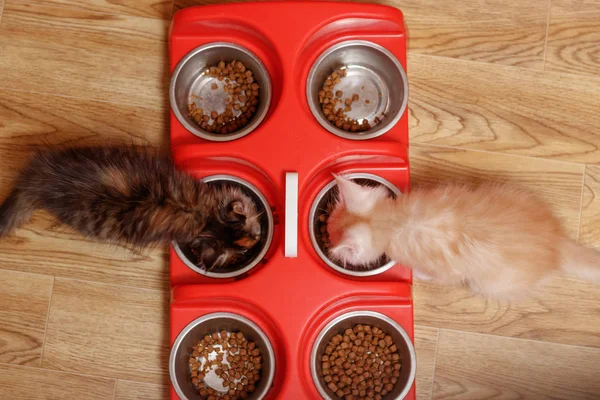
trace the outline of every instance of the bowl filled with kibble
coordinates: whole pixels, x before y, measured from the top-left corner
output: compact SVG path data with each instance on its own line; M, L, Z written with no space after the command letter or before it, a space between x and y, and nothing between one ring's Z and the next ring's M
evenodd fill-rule
M329 256L329 250L332 245L329 237L327 226L329 216L337 201L338 197L338 188L335 180L333 180L323 187L314 200L309 212L309 233L312 244L319 257L330 267L336 271L345 275L360 277L370 276L380 274L386 271L395 265L395 261L391 260L385 255L375 262L367 265L341 265ZM343 176L363 186L385 186L388 190L390 197L395 197L401 194L400 190L389 181L377 175L368 173L351 173Z
M170 99L171 107L177 119L192 134L211 141L231 141L247 135L259 126L268 112L271 100L271 81L267 69L258 57L247 49L234 43L216 42L198 47L187 54L177 65L172 75L170 87Z
M371 139L384 134L398 122L406 109L408 100L408 84L405 71L398 59L388 50L373 42L357 40L352 40L339 43L329 48L318 57L309 72L306 89L308 104L313 115L322 126L330 132L345 139L360 140Z
M273 213L268 201L258 188L249 182L236 176L222 174L224 175L213 175L201 179L209 185L231 186L235 186L241 189L255 204L261 226L261 238L254 246L243 253L238 254L228 259L228 262L224 265L216 267L209 266L201 264L200 250L190 245L186 245L175 242L172 243L173 249L180 259L184 262L186 266L199 274L214 278L234 278L246 273L257 266L261 262L268 251L272 242L274 233L274 220Z
M174 342L169 361L169 371L172 384L178 396L183 400L226 400L241 399L256 400L263 399L267 394L273 381L275 372L275 360L273 348L264 332L250 320L238 314L218 312L199 317L184 328Z
M366 310L346 313L333 319L319 334L313 346L311 354L311 374L318 391L323 398L329 400L353 400L364 399L387 400L399 400L404 398L410 390L414 381L416 372L416 355L414 347L407 332L395 321L383 314Z

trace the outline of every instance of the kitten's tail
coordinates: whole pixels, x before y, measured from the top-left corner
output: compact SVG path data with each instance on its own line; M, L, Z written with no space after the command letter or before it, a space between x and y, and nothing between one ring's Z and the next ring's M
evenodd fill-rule
M560 250L562 262L561 263L561 268L564 273L578 278L596 283L600 283L600 252L580 245L569 239L562 242Z
M28 200L26 195L20 190L16 189L8 196L0 206L0 237L8 235L15 229L21 226L30 220L34 209L33 204Z

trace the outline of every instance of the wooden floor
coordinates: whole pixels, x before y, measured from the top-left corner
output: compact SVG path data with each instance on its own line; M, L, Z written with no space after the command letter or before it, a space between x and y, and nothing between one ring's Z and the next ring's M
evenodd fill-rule
M600 247L600 0L392 0L384 2L404 10L409 30L410 129L413 182L483 179L515 181L529 186L551 202L570 235L587 245ZM121 249L84 241L66 228L57 227L48 215L37 212L34 221L0 244L0 399L165 399L167 395L168 258L164 249L140 257ZM167 144L167 30L173 7L172 0L0 0L0 200L5 197L33 145L44 143L80 143L124 139L138 143ZM419 399L600 399L600 287L564 277L553 279L536 300L514 306L473 298L465 291L420 284L415 285L416 341L419 365L417 383ZM176 3L175 8L195 4L187 0Z

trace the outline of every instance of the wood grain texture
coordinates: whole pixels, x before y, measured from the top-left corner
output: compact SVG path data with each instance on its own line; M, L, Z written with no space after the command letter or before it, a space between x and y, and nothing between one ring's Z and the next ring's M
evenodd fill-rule
M414 285L415 309L415 322L421 325L510 337L600 348L600 286L566 277L553 277L531 298L516 304L509 304L477 297L465 288L450 288L419 282Z
M1 271L0 276L0 363L7 363L36 366L40 366L42 349L46 327L47 315L52 289L53 281L52 277L9 271Z
M4 365L0 365L0 396L5 400L79 400L83 399L90 400L108 400L113 398L115 387L115 380L65 373L37 368L28 368Z
M166 383L169 350L168 331L168 292L145 290L57 278L55 282L43 357L42 367L65 371L151 383Z
M376 0L370 2L399 8L404 14L408 30L410 52L506 65L542 69L547 20L549 9L549 0L537 0L526 2L509 2L502 0L487 0L483 2L471 0L450 0L446 1L428 0ZM237 2L237 0L175 0L175 11L189 6Z
M536 71L411 54L408 67L410 87L409 107L410 123L409 132L412 143L425 143L584 163L600 163L600 112L600 79L582 79L578 76L555 73L541 73Z
M553 0L552 5L548 36L545 69L549 70L580 74L586 74L596 77L600 77L600 0Z
M591 247L600 248L600 167L596 166L586 166L582 206L580 234L579 235L579 243Z
M25 271L76 279L154 289L166 289L168 285L168 252L162 247L139 254L125 248L84 240L79 234L64 226L58 225L55 219L43 211L37 211L32 221L9 237L0 240L0 269Z
M584 170L583 165L537 159L484 152L463 150L451 148L416 145L410 147L411 173L411 185L426 185L449 182L497 181L517 184L532 190L551 205L555 213L561 220L565 229L573 238L577 238L581 200L581 192Z
M154 19L94 13L61 7L38 6L10 0L6 5L0 30L0 74L3 78L0 82L0 88L13 89L35 93L59 93L64 96L157 108L167 108L168 64L166 36L168 21ZM35 94L31 94L33 103L35 103Z
M417 355L417 373L416 378L417 400L430 400L432 395L432 387L435 367L437 346L438 343L439 329L416 325L415 328L415 338L414 342Z
M76 10L134 16L163 19L168 20L171 16L173 0L87 0L83 1L77 0L17 0L21 2L33 4L37 6L43 6L48 5L68 8Z
M115 395L115 400L163 400L169 398L169 386L165 385L161 385L121 380L117 380L117 387Z
M541 69L543 65L543 53L549 4L549 0L537 0L525 2L509 2L502 0L471 1L457 0L446 1L428 0L387 0L380 3L399 8L404 12L408 29L409 51L424 54L490 63Z
M0 172L1 176L10 177L17 174L15 170L19 165L6 164L5 160L17 151L20 158L27 159L22 153L28 153L35 147L42 145L73 145L121 142L157 146L166 150L168 146L168 109L110 103L85 99L80 99L43 94L35 94L12 90L0 90L0 157L5 167ZM5 190L4 185L0 185L0 191Z
M515 399L563 399L567 400L586 399L597 399L600 392L600 380L597 379L600 374L600 349L594 349L519 340L491 336L441 330L438 349L435 384L433 398L446 400L453 399L483 400L488 399L502 400Z

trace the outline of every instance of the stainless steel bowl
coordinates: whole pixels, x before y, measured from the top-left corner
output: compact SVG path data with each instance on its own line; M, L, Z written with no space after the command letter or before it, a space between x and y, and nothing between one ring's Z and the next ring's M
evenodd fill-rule
M339 43L329 48L316 60L311 69L308 76L306 89L309 106L313 115L322 126L330 132L346 139L359 140L372 139L385 133L397 123L406 110L408 99L408 83L406 74L401 64L392 53L380 45L367 41L352 40ZM353 103L351 111L346 112L347 117L361 121L366 118L373 127L363 132L348 132L338 128L327 120L321 109L319 101L319 93L327 77L332 73L342 67L346 68L347 75L340 83L335 86L335 90L341 90L344 94L343 98L350 97L355 93L359 95L359 100ZM381 121L373 126L374 119L379 117ZM364 100L370 100L367 105Z
M252 184L240 178L229 175L212 175L201 180L209 184L231 184L238 185L244 192L248 196L253 199L257 207L258 212L263 214L261 224L262 240L250 250L247 253L241 261L232 266L216 268L210 271L200 267L193 261L197 258L188 246L180 245L176 242L172 243L173 248L181 260L191 269L198 273L209 277L218 278L230 278L244 274L256 266L263 259L269 248L273 238L274 220L271 208L267 200L261 192Z
M383 314L371 311L356 311L344 314L334 319L319 333L311 352L311 372L314 383L322 397L327 400L334 400L339 398L328 388L322 377L321 358L329 342L333 337L358 324L364 324L382 329L386 334L391 336L398 349L401 359L400 377L393 390L384 397L385 400L402 400L410 390L414 381L416 373L416 355L413 343L405 330L395 321Z
M188 361L195 345L207 334L224 330L231 332L242 332L248 340L254 342L261 353L262 361L261 379L256 383L256 390L246 399L251 400L264 399L272 385L275 373L275 359L273 347L264 332L255 324L246 318L236 314L220 312L202 316L193 321L183 329L175 341L172 348L169 361L169 372L171 381L178 396L183 400L194 400L202 398L192 384Z
M214 42L199 47L189 52L178 64L173 72L170 84L170 101L172 110L179 121L186 129L195 135L211 141L229 141L241 138L256 129L266 116L271 102L271 81L268 71L258 57L243 47L236 44L223 42ZM220 89L223 83L205 74L205 70L209 67L217 64L221 61L232 61L234 60L241 61L252 71L255 81L260 85L259 92L259 103L255 114L246 126L235 132L227 134L221 134L211 133L201 128L189 114L188 104L192 101L192 94L203 98L205 100L196 100L197 106L206 110L216 111L220 113L225 111L225 99L230 95L221 90L212 90L211 86L214 82Z
M337 197L337 185L334 179L318 193L312 205L309 214L309 233L312 244L320 258L330 267L339 272L346 275L361 277L376 275L384 272L393 266L395 262L384 257L376 264L366 269L347 269L331 260L327 255L327 251L323 242L319 239L321 226L326 225L318 219L320 216L326 213L327 205ZM345 175L345 178L353 180L362 185L384 185L389 189L390 195L394 197L402 194L400 190L387 180L376 175L368 173L354 173Z

